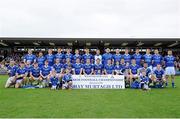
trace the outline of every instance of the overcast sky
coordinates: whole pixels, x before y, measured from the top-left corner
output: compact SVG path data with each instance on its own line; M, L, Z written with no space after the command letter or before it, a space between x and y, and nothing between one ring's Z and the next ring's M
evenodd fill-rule
M69 38L74 37L78 38L82 37L91 38L124 38L128 37L138 38L169 37L175 38L180 37L180 0L0 0L0 36L3 37L65 37Z

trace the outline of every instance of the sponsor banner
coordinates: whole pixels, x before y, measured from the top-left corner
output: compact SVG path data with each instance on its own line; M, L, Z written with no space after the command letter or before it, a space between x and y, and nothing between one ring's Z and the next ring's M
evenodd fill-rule
M125 89L125 87L124 76L122 75L72 75L73 88L76 89Z

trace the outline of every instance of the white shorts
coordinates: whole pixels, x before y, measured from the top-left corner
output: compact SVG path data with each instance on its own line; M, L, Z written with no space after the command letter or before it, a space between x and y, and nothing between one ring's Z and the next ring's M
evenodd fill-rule
M165 70L165 74L168 75L175 75L175 68L173 67L166 67Z
M10 76L6 82L5 87L9 87L12 83L15 83L15 76L11 77Z
M39 77L34 77L34 80L39 80Z
M21 84L23 80L24 79L19 79L15 81L17 82L15 83L20 83Z
M157 68L158 67L153 67L153 71L155 71Z

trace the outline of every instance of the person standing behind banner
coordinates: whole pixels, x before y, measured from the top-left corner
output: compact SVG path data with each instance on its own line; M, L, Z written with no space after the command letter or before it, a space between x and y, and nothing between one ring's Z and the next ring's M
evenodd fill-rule
M83 69L83 64L80 63L80 59L78 57L76 60L76 63L73 64L73 74L77 75L81 75L83 70L82 67Z
M36 62L36 56L32 54L32 50L30 49L29 48L28 52L27 56L26 54L24 58L24 62L26 65L27 61L31 63L29 64L34 64L32 63Z
M46 56L46 60L48 61L48 65L51 66L53 66L55 57L53 54L53 52L51 48L50 50L49 48L48 53Z
M148 68L150 68L152 72L152 55L150 53L150 49L146 49L146 53L147 54L143 55L143 61L148 64Z
M110 59L106 62L108 63L104 66L104 69L105 75L114 75L114 65L113 65L111 60Z
M101 60L98 58L96 60L96 64L94 64L94 74L97 75L102 75L103 73L103 64L101 64Z
M46 59L43 55L43 53L41 52L39 52L39 55L36 60L38 64L39 67L41 68L43 66Z
M153 72L155 70L158 64L162 65L163 63L163 58L159 53L158 49L155 49L154 51L154 55L152 56L152 60Z
M81 63L82 56L79 54L79 50L77 49L76 48L75 53L73 56L73 63L76 63L76 60L79 59Z
M66 49L66 54L64 56L66 61L67 57L68 59L69 57L71 64L73 59L73 54L71 53L71 49L69 48Z
M87 59L90 59L91 64L93 61L93 56L94 55L90 54L90 52L88 48L85 49L85 53L82 57L84 65L86 63Z
M96 54L94 56L94 64L97 64L97 59L99 59L99 63L102 64L102 55L100 54L100 50L98 49L96 49Z
M142 59L142 55L139 53L139 49L137 48L135 52L135 54L133 54L132 59L135 59L136 60L136 64L140 66L141 66Z
M125 61L125 63L129 63L130 65L131 61L131 57L132 58L130 54L129 53L129 49L126 48L125 50L125 54L122 56Z
M90 61L90 59L87 59L85 64L83 66L83 74L86 75L92 75L93 73L93 66Z
M55 54L55 59L59 59L60 63L64 63L65 61L64 62L65 58L65 57L63 53L62 54L62 50L63 49L59 48L58 47L57 54Z
M116 52L113 56L113 64L116 64L116 62L120 62L121 58L122 60L122 55L120 54L120 50L118 49L116 49Z
M108 47L105 51L107 52L102 55L102 59L103 65L107 65L109 59L110 60L112 61L113 60L113 56L110 52L110 49Z

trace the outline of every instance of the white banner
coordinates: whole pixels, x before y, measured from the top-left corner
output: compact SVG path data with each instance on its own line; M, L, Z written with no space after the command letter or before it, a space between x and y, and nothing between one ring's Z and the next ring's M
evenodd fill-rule
M122 75L72 75L73 88L76 89L125 89L125 87L124 76Z

